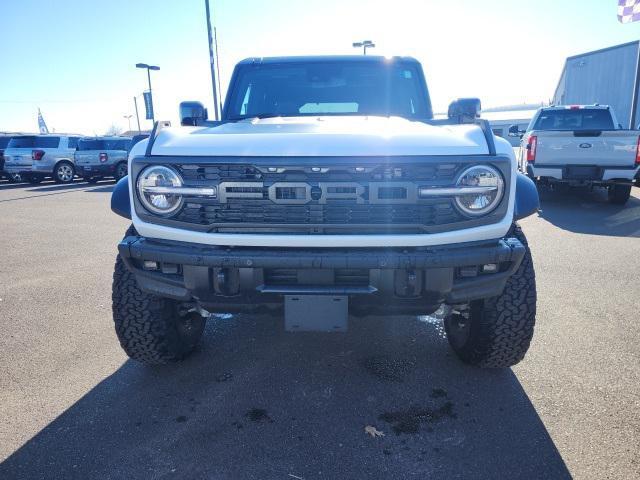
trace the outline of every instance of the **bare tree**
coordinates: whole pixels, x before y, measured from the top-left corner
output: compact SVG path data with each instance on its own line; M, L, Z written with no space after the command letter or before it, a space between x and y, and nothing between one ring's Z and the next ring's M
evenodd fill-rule
M119 135L122 131L122 129L116 125L114 124L113 124L106 130L105 135L108 136L115 136Z

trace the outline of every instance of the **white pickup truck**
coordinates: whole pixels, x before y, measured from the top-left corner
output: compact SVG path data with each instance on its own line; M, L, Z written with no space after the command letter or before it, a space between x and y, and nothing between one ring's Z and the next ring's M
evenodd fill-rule
M517 126L510 127L509 132L511 136L522 135L519 168L540 184L564 183L570 185L598 186L607 188L609 200L615 204L624 204L629 199L632 185L640 176L640 131L623 129L617 120L613 111L609 106L599 105L547 106L538 110L525 132L519 132Z

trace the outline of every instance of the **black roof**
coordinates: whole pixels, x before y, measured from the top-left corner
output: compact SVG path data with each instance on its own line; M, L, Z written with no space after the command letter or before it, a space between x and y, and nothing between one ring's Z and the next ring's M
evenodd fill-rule
M372 55L319 55L317 56L292 56L270 57L257 57L247 58L239 62L239 64L277 64L284 63L337 62L343 62L382 63L392 61L410 62L419 63L414 57L400 56L389 57Z

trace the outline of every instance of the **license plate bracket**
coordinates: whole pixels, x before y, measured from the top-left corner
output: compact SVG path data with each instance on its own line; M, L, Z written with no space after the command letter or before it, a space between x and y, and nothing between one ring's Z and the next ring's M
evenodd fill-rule
M572 180L599 180L602 176L602 172L600 167L596 166L567 166L564 170L563 175L563 179Z
M348 325L348 296L338 295L285 295L285 330L290 331L343 332L347 331Z

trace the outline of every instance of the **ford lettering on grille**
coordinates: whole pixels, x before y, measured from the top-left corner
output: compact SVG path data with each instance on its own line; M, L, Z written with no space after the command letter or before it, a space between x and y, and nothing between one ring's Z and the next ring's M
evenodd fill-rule
M184 180L185 187L217 188L217 195L185 195L183 208L169 221L184 228L226 233L258 233L333 234L382 232L387 233L421 233L438 231L446 225L450 228L458 228L466 219L454 205L452 196L432 194L420 197L419 192L426 187L434 189L454 186L458 174L465 167L464 163L448 162L402 163L396 160L374 164L370 162L363 166L347 162L336 165L281 167L270 167L248 164L178 164L176 168Z
M417 196L417 186L410 182L373 182L368 184L369 188L354 182L320 182L314 185L304 182L275 182L267 188L268 199L277 204L296 204L301 205L314 201L320 204L326 204L333 200L349 200L354 201L358 204L390 204L415 203ZM219 199L220 203L226 203L232 199L263 199L263 191L266 187L263 182L223 182L218 185Z

